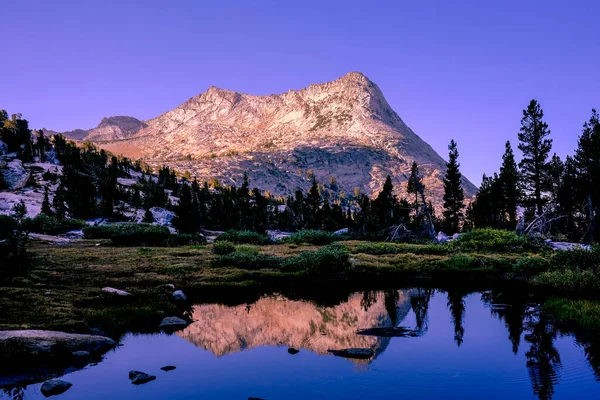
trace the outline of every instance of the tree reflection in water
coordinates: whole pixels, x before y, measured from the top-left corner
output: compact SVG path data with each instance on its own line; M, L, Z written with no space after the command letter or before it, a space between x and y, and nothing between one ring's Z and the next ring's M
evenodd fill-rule
M447 304L451 315L454 326L454 339L458 347L463 343L464 331L463 321L465 312L465 303L464 299L468 292L458 289L452 289L447 292L448 301Z
M527 360L527 368L534 392L540 400L547 400L551 399L554 393L554 387L558 382L559 376L559 372L562 366L560 356L558 351L554 346L554 341L558 335L558 331L554 325L549 322L548 317L541 313L537 316L534 316L528 321L527 328L528 333L525 334L525 340L532 345L526 354Z
M508 330L509 338L512 344L512 350L515 356L518 352L524 328L524 324L528 309L531 302L528 294L522 291L516 290L511 290L505 291L495 290L482 293L482 299L490 308L492 315L504 321Z
M10 388L6 388L2 389L2 393L6 395L9 398L13 400L23 400L25 395L25 387L23 386L17 386L19 387Z
M432 297L436 290L430 289L424 289L418 288L411 294L410 299L411 306L415 316L416 323L415 330L421 335L427 332L428 326L428 315L429 303Z

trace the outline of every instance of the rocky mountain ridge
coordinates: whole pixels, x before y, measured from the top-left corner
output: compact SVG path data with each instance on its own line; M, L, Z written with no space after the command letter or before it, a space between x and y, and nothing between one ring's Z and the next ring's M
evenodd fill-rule
M307 189L313 176L322 184L334 183L338 192L349 196L358 189L363 193L374 194L379 191L387 175L391 176L400 196L407 196L403 188L413 159L420 166L429 195L435 203L440 203L443 191L442 182L446 162L429 145L413 132L391 108L378 86L361 73L352 72L332 82L311 85L301 90L293 90L277 95L257 96L211 87L207 91L188 100L180 106L151 120L141 121L131 117L106 117L97 128L88 130L84 137L81 131L64 132L65 136L79 140L90 140L112 152L144 160L152 165L164 164L206 180L214 177L225 184L240 184L243 173L247 171L252 185L276 194L288 195L298 188ZM468 197L476 192L475 186L463 177L463 186Z

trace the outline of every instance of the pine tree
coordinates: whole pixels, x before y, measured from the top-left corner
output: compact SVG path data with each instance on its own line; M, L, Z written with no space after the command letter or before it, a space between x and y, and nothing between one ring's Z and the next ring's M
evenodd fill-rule
M383 186L382 190L378 195L378 196L372 203L373 210L376 214L378 221L379 228L384 229L392 225L396 222L394 214L394 211L398 204L398 201L396 197L393 193L393 186L390 175L388 175Z
M464 192L461 183L461 174L459 170L457 143L452 139L448 147L449 151L449 160L446 164L447 169L444 180L444 209L443 213L444 219L443 225L446 233L458 232L463 217L464 201Z
M499 179L502 187L502 207L508 218L508 225L509 229L514 229L516 225L516 212L518 203L520 199L520 190L519 186L520 180L519 172L515 161L513 151L509 140L505 145L505 152L502 158L502 165L500 169Z
M65 191L62 177L57 188L53 199L54 215L57 218L63 220L66 216L65 195Z
M543 197L544 177L548 155L552 147L552 140L547 138L550 133L548 126L543 120L544 114L539 104L536 100L531 100L530 104L523 112L523 116L521 120L521 127L518 137L520 142L518 147L523 153L523 157L519 165L521 169L523 177L523 182L530 197L530 202L536 207L538 216L542 214L544 201Z
M321 196L319 192L318 185L315 179L313 178L311 187L305 200L307 209L307 215L305 215L308 229L319 229L319 216L321 205Z
M48 186L45 186L44 191L44 195L42 204L41 209L41 214L48 215L46 216L51 216L54 214L53 213L50 207L49 195Z
M422 178L419 172L418 166L416 162L417 161L413 161L411 168L411 173L408 180L407 190L409 194L410 193L415 195L415 201L414 203L416 209L419 202L418 198L422 185Z
M179 233L193 233L198 232L200 227L196 225L193 219L193 209L192 196L190 187L187 183L183 183L180 188L179 195L179 202L175 207L175 215L172 220L172 224Z
M255 232L264 233L266 230L268 222L268 209L267 211L268 204L267 200L261 193L259 189L255 188L252 191L252 196L254 201L251 208L250 224L249 228Z
M585 123L583 129L578 141L578 148L573 159L576 170L576 180L575 191L578 195L580 202L584 204L587 212L590 236L588 239L593 239L595 242L600 240L600 205L600 117L596 110L592 110L592 115L589 121Z

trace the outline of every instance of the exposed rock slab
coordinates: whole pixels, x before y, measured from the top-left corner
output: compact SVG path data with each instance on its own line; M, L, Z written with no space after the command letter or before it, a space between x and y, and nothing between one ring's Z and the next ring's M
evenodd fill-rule
M131 294L130 293L119 289L109 287L105 287L101 289L103 290L102 291L107 293L114 294L120 296L131 296Z
M85 366L88 362L99 358L106 352L113 348L117 344L112 339L103 336L74 334L54 331L36 330L18 330L16 331L0 331L0 387L43 381L53 377L59 376L72 367L79 368Z

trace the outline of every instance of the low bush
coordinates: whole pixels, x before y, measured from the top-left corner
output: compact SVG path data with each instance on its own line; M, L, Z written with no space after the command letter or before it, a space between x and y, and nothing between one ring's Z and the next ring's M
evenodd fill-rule
M565 269L583 271L590 270L596 274L600 269L600 247L596 246L590 250L578 249L567 251L556 251L551 258L552 265L554 269L561 270Z
M449 251L447 246L441 244L437 245L433 244L426 245L408 244L380 243L368 243L358 245L355 251L357 253L376 255L397 254L403 254L410 253L417 254L440 255L446 255Z
M334 276L340 273L347 272L352 268L349 258L349 252L342 244L333 244L326 247L321 248L315 251L309 251L303 252L296 256L285 259L281 267L285 271L305 272L309 274L325 276Z
M473 251L480 252L519 253L530 251L536 251L541 250L541 244L535 241L519 235L512 231L499 230L487 228L485 229L477 229L463 234L457 239L448 243L448 248L454 251L469 252Z
M336 236L331 233L326 231L314 230L301 230L281 240L281 242L286 243L293 243L298 245L302 243L306 243L316 245L326 245L330 244L336 240Z
M243 230L228 230L217 237L215 241L228 241L237 244L247 244L262 245L269 244L273 243L272 239L266 235L251 231Z
M219 256L215 261L215 266L226 267L231 267L241 269L253 270L266 269L277 269L281 267L282 261L280 257L264 254L255 254L235 251L231 253Z
M532 256L534 257L525 257L518 259L513 265L511 271L519 275L531 276L547 271L550 267L550 262L545 258Z
M215 254L219 255L223 255L232 253L236 250L234 244L228 241L219 241L221 242L216 242L213 244L212 251Z
M111 239L115 245L128 246L158 246L166 244L171 235L169 229L163 226L158 226L146 224L139 224L130 223L126 224L111 224L95 226L88 226L83 228L84 237L92 239Z
M534 285L547 288L555 292L568 292L572 294L579 293L597 293L600 288L600 280L593 272L588 270L584 271L574 270L557 270L544 272L534 277L531 281Z
M27 220L28 227L31 232L37 233L54 235L64 233L73 230L81 229L86 226L85 221L76 219L60 219L43 214L40 214L35 217Z
M258 247L254 245L239 245L235 246L235 251L245 253L254 254L258 254L259 252L259 247Z

